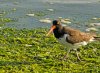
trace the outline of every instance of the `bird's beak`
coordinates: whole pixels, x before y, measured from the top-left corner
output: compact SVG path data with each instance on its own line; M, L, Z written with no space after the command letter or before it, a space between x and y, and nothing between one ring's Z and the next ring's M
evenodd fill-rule
M57 27L53 25L50 29L46 36L47 36Z

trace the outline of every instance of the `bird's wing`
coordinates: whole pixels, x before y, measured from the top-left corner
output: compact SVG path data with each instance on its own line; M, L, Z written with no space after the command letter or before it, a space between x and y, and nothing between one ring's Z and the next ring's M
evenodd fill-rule
M78 30L70 28L71 27L64 27L63 30L64 28L64 32L65 34L69 34L69 35L66 39L67 42L72 43L72 44L81 42L85 41L89 42L88 41L94 37L91 35L92 34L82 32Z

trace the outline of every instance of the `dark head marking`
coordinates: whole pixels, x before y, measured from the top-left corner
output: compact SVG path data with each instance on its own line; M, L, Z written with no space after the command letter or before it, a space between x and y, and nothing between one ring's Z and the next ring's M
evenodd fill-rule
M53 25L59 25L60 24L60 20L55 20L51 23L53 23Z

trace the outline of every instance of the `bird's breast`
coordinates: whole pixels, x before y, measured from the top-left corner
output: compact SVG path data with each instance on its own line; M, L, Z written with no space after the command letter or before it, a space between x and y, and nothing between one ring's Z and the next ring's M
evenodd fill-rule
M61 37L56 39L60 42L60 43L66 46L72 46L72 44L66 41L66 37L67 39L69 35L67 34L65 34Z

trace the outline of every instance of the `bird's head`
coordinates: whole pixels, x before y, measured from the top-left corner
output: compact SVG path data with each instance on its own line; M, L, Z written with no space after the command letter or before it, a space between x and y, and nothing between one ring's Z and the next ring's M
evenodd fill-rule
M61 24L60 20L55 20L51 23L55 26L57 26Z
M52 25L47 35L48 36L53 30L57 28L57 25L58 27L61 23L60 20L54 20L52 23Z

